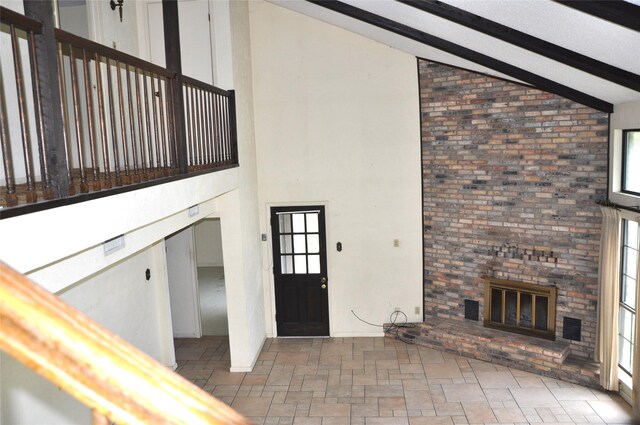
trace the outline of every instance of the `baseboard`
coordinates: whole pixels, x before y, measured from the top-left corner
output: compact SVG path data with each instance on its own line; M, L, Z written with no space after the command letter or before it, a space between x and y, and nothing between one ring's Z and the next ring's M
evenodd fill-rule
M339 338L358 337L384 337L384 332L373 332L369 333L363 332L335 332L331 334L331 337Z
M221 263L208 263L204 262L206 263L199 263L198 262L197 267L223 267L223 264Z
M198 335L194 333L187 334L175 333L174 332L173 338L201 338L202 336L203 335Z

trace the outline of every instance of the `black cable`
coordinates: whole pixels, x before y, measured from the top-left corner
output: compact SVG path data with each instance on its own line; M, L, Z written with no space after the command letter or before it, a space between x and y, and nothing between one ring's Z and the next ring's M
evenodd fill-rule
M407 344L415 344L414 337L408 338L400 334L400 329L412 328L416 328L416 324L408 323L408 318L406 314L400 310L397 310L391 313L389 318L390 320L390 325L387 327L369 322L361 318L351 309L352 314L360 321L369 325L377 327L382 327L385 334L389 332L395 331L396 338L401 341ZM401 323L397 323L397 319L401 313L404 317L404 321Z

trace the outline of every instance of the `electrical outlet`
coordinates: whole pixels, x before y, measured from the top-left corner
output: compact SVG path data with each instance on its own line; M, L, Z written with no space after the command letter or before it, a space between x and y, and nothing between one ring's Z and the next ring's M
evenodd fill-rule
M416 315L420 314L420 307L418 306L416 306L414 312Z
M394 239L393 242L393 246L397 248L398 247L400 246L400 240L398 239Z

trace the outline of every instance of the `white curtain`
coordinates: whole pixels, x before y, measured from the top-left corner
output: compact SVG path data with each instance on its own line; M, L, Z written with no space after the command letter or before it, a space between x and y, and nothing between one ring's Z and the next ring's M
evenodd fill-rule
M632 383L632 407L634 415L636 419L640 418L640 339L637 334L640 330L640 290L636 290L636 310L635 333L634 331L635 339L633 358ZM636 274L637 281L640 280L640 257L637 262L638 268ZM640 222L640 217L638 217L634 220Z
M596 350L595 357L600 363L600 383L606 390L618 391L618 321L619 299L620 239L620 225L621 221L619 211L613 208L602 206L602 230L600 246L599 275L599 288L598 317L596 337Z

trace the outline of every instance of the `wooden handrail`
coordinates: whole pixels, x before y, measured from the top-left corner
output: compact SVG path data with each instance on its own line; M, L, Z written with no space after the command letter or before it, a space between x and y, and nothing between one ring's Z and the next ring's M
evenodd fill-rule
M15 27L25 31L31 31L39 35L42 31L42 23L35 20L27 17L19 13L7 8L0 6L0 22L15 26Z
M250 424L248 420L233 410L102 327L0 261L0 348L52 382L92 409L95 419L105 417L119 425L160 423L165 424Z

